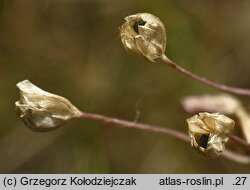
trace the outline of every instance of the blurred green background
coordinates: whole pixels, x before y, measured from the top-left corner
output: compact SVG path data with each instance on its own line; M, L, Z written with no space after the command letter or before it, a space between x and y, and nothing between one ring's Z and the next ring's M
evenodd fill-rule
M140 112L138 122L162 126L186 132L187 128L185 120L190 115L183 112L179 103L182 98L189 95L219 92L210 88L188 79L165 65L153 64L140 57L127 55L120 41L118 28L124 21L125 16L140 12L148 12L160 17L166 27L167 33L167 55L176 62L189 70L213 80L236 86L250 88L250 53L250 5L250 1L221 0L194 1L178 0L57 0L0 0L0 119L0 173L7 173L249 173L250 166L237 164L222 157L213 160L209 160L196 153L189 144L180 141L173 138L157 134L112 126L108 126L93 121L75 120L53 132L40 134L29 131L15 113L14 103L19 97L18 91L15 86L17 82L27 79L43 89L67 98L83 111L102 114L132 121L136 118L136 113ZM247 97L240 97L248 106L250 102Z

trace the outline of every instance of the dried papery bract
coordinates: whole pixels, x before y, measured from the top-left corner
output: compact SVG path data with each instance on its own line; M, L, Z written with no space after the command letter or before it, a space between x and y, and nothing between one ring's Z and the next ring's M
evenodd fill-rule
M225 114L235 114L242 106L240 100L233 96L226 94L220 94L216 95L204 94L206 95L194 96L188 96L183 99L181 103L185 111L192 113L203 111L212 112L217 112Z
M214 158L219 156L225 148L225 144L229 139L228 135L230 134L234 127L235 123L233 120L226 116L219 113L212 113L212 114L204 112L205 113L200 113L188 119L187 120L189 131L189 135L191 142L191 146L195 148L197 151L210 158Z
M73 105L72 105L70 101L60 96L46 92L34 85L28 80L21 81L17 85L20 91L20 100L15 103L17 109L23 121L27 127L33 131L41 132L54 130L68 121L79 116L80 116L81 112Z
M130 54L136 54L145 57L152 62L155 62L156 59L161 59L164 55L166 44L166 37L165 28L163 24L158 17L148 13L139 13L137 14L128 16L125 18L125 22L120 28L120 32L121 40L123 44L126 51Z

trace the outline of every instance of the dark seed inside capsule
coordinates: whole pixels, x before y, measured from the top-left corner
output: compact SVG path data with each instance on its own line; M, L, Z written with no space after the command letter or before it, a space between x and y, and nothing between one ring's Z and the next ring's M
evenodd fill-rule
M141 25L139 26L143 26L147 23L145 22L147 21L140 20L136 21L133 25L133 28L136 33L139 34L139 31L138 26Z
M199 138L199 143L198 141L199 146L204 147L202 148L207 148L207 147L209 136L204 134L200 136L202 137Z

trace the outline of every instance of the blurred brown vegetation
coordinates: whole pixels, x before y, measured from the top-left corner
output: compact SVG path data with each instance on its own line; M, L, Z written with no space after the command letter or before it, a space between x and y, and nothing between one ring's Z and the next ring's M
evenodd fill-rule
M187 131L185 120L189 115L183 112L179 104L180 99L187 95L210 93L216 93L217 91L190 80L165 65L152 64L140 57L130 56L126 54L119 39L118 26L122 24L125 16L139 12L149 12L161 18L167 29L167 55L185 68L213 80L236 86L250 88L250 54L250 24L250 2L246 0L239 1L229 0L218 1L214 0L206 1L160 0L156 1L146 0L4 0L0 0L0 113L1 120L0 127L0 173L7 173L249 173L250 166L237 164L222 157L214 160L209 160L199 155L187 144L172 138L150 133L116 127L108 126L96 122L80 120L71 122L65 126L53 132L39 134L29 131L15 114L14 103L19 97L15 84L21 80L28 79L40 87L50 92L64 96L69 99L82 110L130 120L135 120L136 112L140 111L139 122L157 125L183 131ZM249 97L240 97L249 108Z

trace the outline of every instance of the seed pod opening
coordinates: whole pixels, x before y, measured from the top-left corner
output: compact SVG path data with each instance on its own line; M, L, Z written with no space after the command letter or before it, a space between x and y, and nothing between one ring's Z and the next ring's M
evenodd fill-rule
M219 156L225 148L225 144L229 139L228 135L232 132L235 123L233 120L226 116L222 114L218 113L209 113L203 112L205 113L200 113L188 119L187 120L189 132L189 136L191 141L191 146L193 147L200 153L211 158L214 158Z
M151 14L147 13L140 13L128 16L125 18L125 22L120 28L120 32L121 40L126 51L130 54L134 54L146 57L146 58L152 62L155 62L155 60L160 58L164 55L166 44L166 36L164 24L160 20L159 18Z

